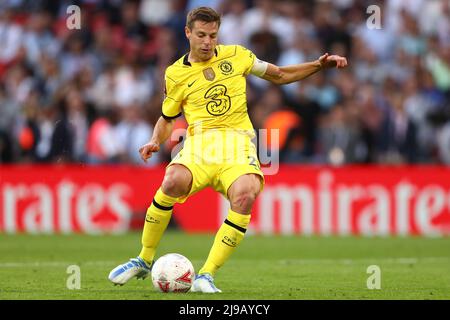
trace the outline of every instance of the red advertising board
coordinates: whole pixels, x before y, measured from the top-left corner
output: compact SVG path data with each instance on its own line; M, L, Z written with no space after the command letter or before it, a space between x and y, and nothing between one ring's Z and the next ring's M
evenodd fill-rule
M336 168L315 166L281 165L277 174L266 176L266 184L254 207L249 232L273 234L366 235L411 235L440 236L450 234L450 167L419 166L392 167L370 166L342 167ZM13 233L23 232L36 233L119 233L142 228L144 214L163 178L165 167L151 168L120 166L0 166L0 232ZM208 188L196 194L183 204L175 205L173 217L179 226L188 232L215 232L227 214L228 202L219 194Z

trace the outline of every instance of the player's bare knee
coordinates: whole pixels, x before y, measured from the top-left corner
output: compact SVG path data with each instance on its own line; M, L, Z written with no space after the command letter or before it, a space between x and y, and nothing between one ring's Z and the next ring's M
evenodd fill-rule
M171 176L166 175L162 183L161 188L164 193L168 195L171 195L175 193L176 189L176 183L175 179Z
M185 195L188 193L188 185L184 185L178 181L172 175L171 177L167 177L167 179L165 178L161 186L163 192L168 195L173 197L177 197Z
M166 194L170 196L177 197L185 195L189 192L190 185L191 185L191 177L181 170L168 170L161 185L162 191Z
M250 213L250 212L259 192L259 189L256 189L251 186L245 186L233 192L230 196L230 202L232 210L241 213Z
M248 191L250 192L244 192L236 194L231 200L230 198L231 205L231 209L236 212L245 214L250 213L251 210L254 202L256 198L256 194L253 194L255 193Z
M236 212L243 213L250 213L251 210L256 198L260 191L261 183L260 178L252 174L242 176L232 184L228 194L230 201L231 209Z

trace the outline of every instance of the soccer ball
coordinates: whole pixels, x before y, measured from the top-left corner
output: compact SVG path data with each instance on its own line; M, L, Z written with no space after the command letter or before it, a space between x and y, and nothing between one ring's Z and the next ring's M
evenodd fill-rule
M155 289L161 292L187 292L191 288L195 275L194 267L190 261L183 255L175 253L170 253L160 257L154 264L151 271L153 285Z

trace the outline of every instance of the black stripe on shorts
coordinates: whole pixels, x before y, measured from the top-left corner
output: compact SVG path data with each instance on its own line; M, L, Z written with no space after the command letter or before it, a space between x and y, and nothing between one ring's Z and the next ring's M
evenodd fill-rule
M174 116L166 116L166 115L162 113L162 116L164 119L169 121L179 117L183 114L180 112L180 113Z

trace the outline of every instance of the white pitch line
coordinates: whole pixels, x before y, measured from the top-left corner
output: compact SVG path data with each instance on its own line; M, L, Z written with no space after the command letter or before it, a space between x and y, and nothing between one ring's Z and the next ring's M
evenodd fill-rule
M388 258L382 257L379 258L373 257L371 258L365 258L351 259L347 258L335 259L287 259L279 261L282 264L345 264L376 263L382 263L405 264L428 263L437 262L441 262L450 261L450 257L419 257L421 258L410 257Z
M88 266L108 266L112 267L116 266L121 262L117 261L85 261L81 262L55 261L38 261L34 262L0 262L0 268L12 268L35 267L67 267L71 265ZM197 260L191 260L192 263L200 263L203 261Z
M374 263L412 264L421 263L443 262L450 261L450 257L422 257L418 258L410 257L388 258L384 257L378 258L373 257L371 258L365 257L367 258L352 259L348 258L332 259L286 259L275 261L279 264L287 265L288 264L342 264L346 265L351 264ZM115 266L120 262L116 261L103 261L99 260L99 261L67 262L69 261L47 261L25 262L0 262L0 268L40 268L63 267L67 267L71 265L90 266L107 266L111 267ZM263 263L265 262L270 263L274 263L274 260L258 259L238 259L233 262ZM203 262L202 260L191 260L192 263L199 264Z
M70 265L94 266L116 265L117 261L87 261L80 263L74 262L52 261L38 261L36 262L8 262L0 263L0 268L4 268L37 267L66 267Z

